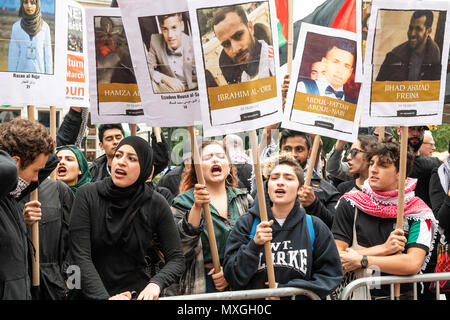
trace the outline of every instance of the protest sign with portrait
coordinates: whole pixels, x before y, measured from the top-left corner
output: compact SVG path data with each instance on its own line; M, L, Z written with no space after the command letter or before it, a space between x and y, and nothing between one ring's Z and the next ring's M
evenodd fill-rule
M145 118L138 87L120 11L118 8L85 8L86 17L87 39L89 58L89 83L91 119L93 123L132 123L145 122Z
M123 0L119 2L130 49L131 56L136 66L136 77L141 93L142 102L147 118L146 123L150 125L168 127L193 125L195 121L200 121L199 98L196 69L190 19L187 5L187 1L177 1L176 3L168 1L154 1L155 5L149 6L147 0Z
M64 24L65 14L65 1L57 2L53 0L4 0L0 12L0 65L0 83L2 87L2 103L13 105L59 105L64 104L65 91L64 82L65 72L64 67L64 33L62 29L56 27Z
M360 84L355 82L355 70L358 45L356 33L303 23L300 32L296 55L293 61L293 69L287 97L282 127L331 137L347 141L355 141L358 132L359 116L358 104Z
M364 74L364 86L362 98L364 107L361 125L366 126L396 125L409 126L428 124L440 124L442 120L449 45L448 37L449 27L448 3L429 1L379 1L372 4L370 24L366 47Z
M276 26L275 9L273 1L241 1L231 0L223 1L220 6L216 4L212 6L210 1L202 0L188 2L192 24L195 54L196 60L204 134L208 136L253 130L281 121L281 83L275 67L279 65L278 50L272 46L278 44Z

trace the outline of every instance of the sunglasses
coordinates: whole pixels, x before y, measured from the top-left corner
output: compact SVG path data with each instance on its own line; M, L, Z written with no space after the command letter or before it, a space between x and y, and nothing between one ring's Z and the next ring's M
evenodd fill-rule
M353 148L347 151L347 155L350 155L352 159L353 158L357 155L357 154L361 152L361 153L365 153L366 152L357 148Z

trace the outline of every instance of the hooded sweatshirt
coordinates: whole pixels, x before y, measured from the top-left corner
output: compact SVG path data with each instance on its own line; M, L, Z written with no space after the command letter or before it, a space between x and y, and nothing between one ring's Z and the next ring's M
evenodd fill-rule
M339 284L343 277L343 273L337 248L330 230L321 219L311 216L315 233L315 240L312 244L306 221L305 211L297 201L282 226L275 220L271 211L271 201L265 191L268 220L274 219L271 246L274 265L275 279L279 287L296 287L312 291L322 298L333 291ZM234 290L247 289L255 289L268 288L265 284L267 280L266 261L263 245L257 245L253 240L249 238L255 218L259 218L259 204L255 198L253 207L244 215L238 219L227 240L224 262L224 276Z

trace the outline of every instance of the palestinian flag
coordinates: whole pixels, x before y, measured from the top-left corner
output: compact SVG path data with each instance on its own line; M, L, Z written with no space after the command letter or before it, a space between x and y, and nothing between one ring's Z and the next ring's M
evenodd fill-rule
M328 27L347 30L349 31L356 32L356 10L357 0L327 0L315 9L311 14L300 20L295 22L293 27L294 37L293 47L295 56L295 49L297 44L300 27L302 22ZM288 19L287 6L287 0L276 0L277 10L277 17L282 16L287 20ZM286 64L287 60L287 43L279 46L280 58L280 66ZM286 12L278 13L278 2L286 2ZM282 27L283 27L283 22L278 18ZM286 35L287 33L287 21L286 23ZM280 6L281 10L285 7Z
M289 4L289 0L275 0L276 11L276 15L278 20L277 26L278 30L278 47L282 47L283 45L287 45L288 34L289 14L288 8Z

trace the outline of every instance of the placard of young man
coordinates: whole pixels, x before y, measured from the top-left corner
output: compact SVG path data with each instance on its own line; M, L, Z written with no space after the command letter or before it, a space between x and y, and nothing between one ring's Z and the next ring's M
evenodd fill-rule
M281 116L281 87L275 67L278 63L278 50L274 50L273 45L277 43L277 36L275 10L273 1L243 1L229 0L222 2L220 6L212 6L209 0L197 0L189 2L190 15L192 20L192 26L200 96L200 104L205 136L211 136L253 130L278 122Z
M282 127L336 138L340 137L346 141L355 141L358 132L359 118L358 100L360 84L355 82L355 69L357 57L357 44L358 37L355 33L307 24L303 23L300 31L299 42L294 61L293 71L288 91L283 119ZM315 69L319 61L323 69L317 77L315 77Z
M136 66L136 77L142 99L142 104L147 116L146 123L150 125L162 127L185 126L193 125L195 121L201 121L196 62L194 56L194 50L192 38L191 21L186 0L177 2L160 0L155 2L150 7L147 0L121 0L119 3L125 28L127 33L131 56Z
M411 2L382 0L372 4L364 63L364 84L362 98L363 112L361 126L394 126L400 123L404 126L412 126L432 124L440 124L442 120L448 55L450 42L448 35L450 24L448 4L444 2L425 2L417 1Z

